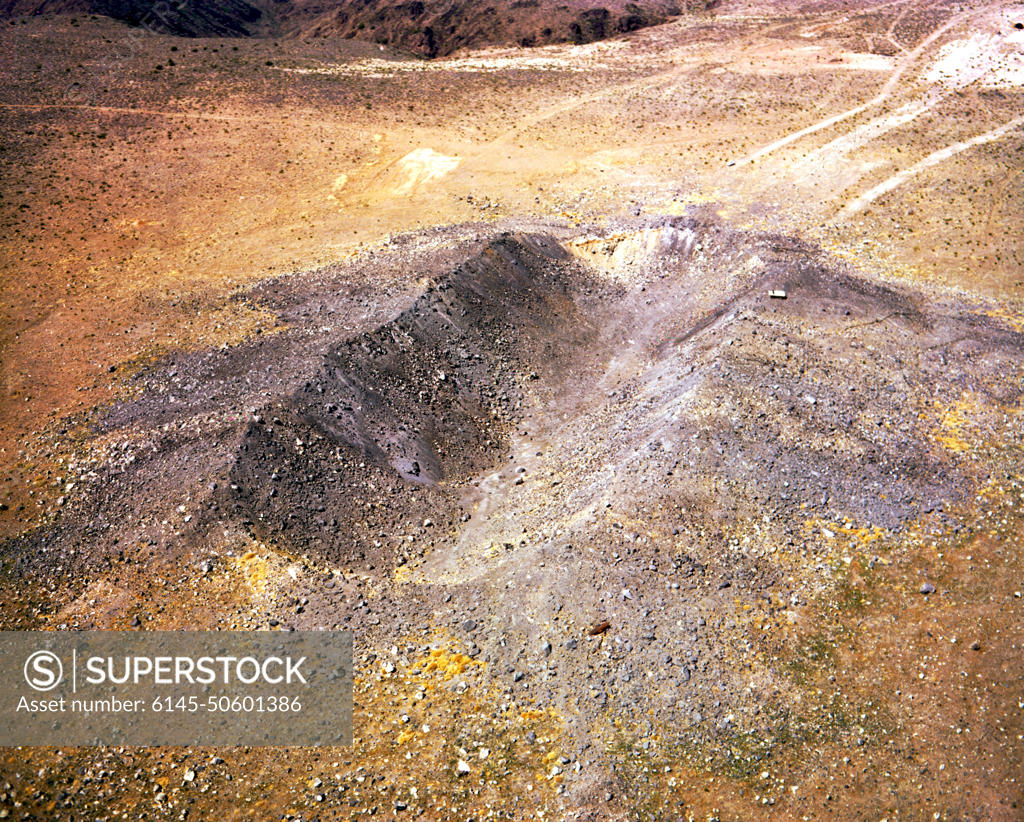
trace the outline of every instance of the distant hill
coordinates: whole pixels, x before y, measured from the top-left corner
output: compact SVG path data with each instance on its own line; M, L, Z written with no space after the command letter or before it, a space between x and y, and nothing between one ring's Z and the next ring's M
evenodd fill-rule
M204 36L221 37L249 36L257 32L256 24L264 15L260 9L242 0L187 0L181 3L174 0L0 0L0 17L14 17L50 14L95 14L107 16L135 26L143 26L154 31L188 37Z
M99 14L166 33L184 36L290 36L306 38L348 38L380 43L427 57L443 56L465 48L511 45L529 46L568 42L589 43L663 22L689 9L715 6L715 0L676 2L667 0L400 0L225 0L0 0L0 16L10 17L45 14Z
M273 13L279 17L286 33L311 38L336 36L362 39L408 50L427 57L444 56L460 49L507 45L531 46L565 42L588 43L664 22L685 10L687 4L665 0L511 0L404 0L284 0L274 3Z

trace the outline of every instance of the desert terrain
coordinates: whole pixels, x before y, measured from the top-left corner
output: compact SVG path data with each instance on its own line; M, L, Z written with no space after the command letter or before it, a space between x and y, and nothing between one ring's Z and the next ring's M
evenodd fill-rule
M463 8L440 37L438 4L367 4L361 18L315 3L273 10L224 2L170 30L98 8L8 4L0 21L0 351L0 629L352 629L356 643L355 744L344 748L6 748L0 751L0 814L9 819L981 819L1024 818L1024 553L1024 4L1017 2L723 2L716 4L609 4L603 17L579 4L509 3L507 29Z

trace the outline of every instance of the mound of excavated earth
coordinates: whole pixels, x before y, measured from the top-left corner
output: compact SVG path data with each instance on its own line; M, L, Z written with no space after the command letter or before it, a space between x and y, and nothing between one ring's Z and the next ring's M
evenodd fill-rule
M617 762L599 729L618 727L651 763L658 747L702 767L766 768L796 746L896 745L898 720L863 707L816 655L793 656L809 607L824 596L871 602L870 573L898 563L893 548L928 526L954 536L962 527L955 513L1020 463L1023 336L983 306L863 279L814 249L789 237L740 232L714 222L673 217L583 236L537 226L485 238L441 231L403 238L349 265L275 279L238 296L277 315L279 327L233 347L174 354L130 378L131 396L102 411L87 426L92 460L68 467L75 488L47 526L4 547L13 577L84 598L98 573L117 585L137 564L185 569L184 580L218 573L257 554L286 559L264 571L273 594L236 619L244 627L352 627L367 677L381 655L393 661L376 681L418 670L412 660L439 634L482 668L496 714L529 704L557 711L565 726L557 794L576 808L618 793L636 774L632 754ZM81 608L66 627L94 627L96 616Z

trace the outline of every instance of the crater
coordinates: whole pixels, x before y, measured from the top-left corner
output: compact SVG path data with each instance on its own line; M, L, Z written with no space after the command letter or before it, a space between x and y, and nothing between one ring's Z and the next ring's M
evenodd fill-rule
M959 498L972 484L972 464L943 438L940 409L964 403L1016 404L1020 388L999 378L1019 354L1022 335L982 312L956 312L911 290L865 281L802 242L787 237L739 232L714 222L666 218L601 234L503 233L477 242L447 268L449 257L421 257L423 285L372 305L365 292L345 287L343 269L272 281L243 297L279 314L285 328L234 347L176 356L137 377L138 396L115 405L95 421L94 434L108 454L90 487L54 523L7 548L24 563L63 552L65 569L102 561L145 525L157 526L187 498L190 520L161 529L160 550L189 552L234 529L300 557L347 571L389 575L398 564L416 566L422 583L505 572L561 538L593 543L611 512L638 508L689 536L688 554L705 567L748 561L722 552L720 542L741 523L757 521L790 549L809 547L807 524L812 519L891 529ZM394 249L371 263L409 282L409 252Z

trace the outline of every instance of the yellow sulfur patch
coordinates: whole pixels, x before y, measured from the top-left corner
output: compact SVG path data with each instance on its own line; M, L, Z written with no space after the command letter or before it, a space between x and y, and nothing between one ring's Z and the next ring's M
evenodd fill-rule
M969 422L969 412L976 406L966 394L963 398L950 406L943 408L942 404L936 401L934 406L938 416L940 431L933 436L934 440L949 450L958 453L968 451L969 444L963 437L963 426Z
M267 587L269 576L269 563L253 551L248 551L235 562L243 574L251 590L256 594L263 594Z
M457 652L452 653L441 649L432 649L429 654L426 664L423 668L423 673L440 672L446 681L463 673L471 666L482 666L482 663L476 661L464 654Z

